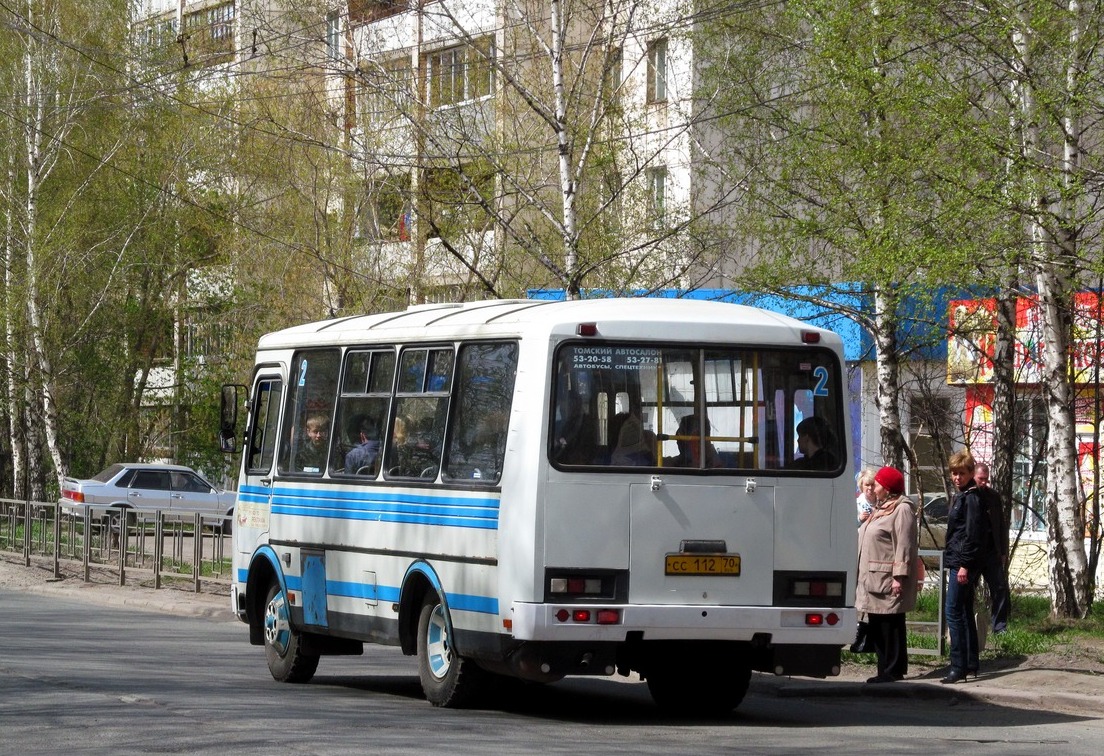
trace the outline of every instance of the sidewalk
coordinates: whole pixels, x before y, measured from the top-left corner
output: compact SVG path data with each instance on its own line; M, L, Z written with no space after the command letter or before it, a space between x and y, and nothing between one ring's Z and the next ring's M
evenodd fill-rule
M1099 718L1104 717L1104 651L1099 649L1099 665L1086 665L1058 654L1020 659L1005 658L983 662L981 677L953 685L939 683L946 667L938 663L916 664L906 679L896 683L869 685L864 681L875 673L872 666L846 664L840 676L823 680L757 674L753 676L751 692L787 698L837 697L883 697L981 701L1009 707L1059 712ZM0 589L24 591L158 612L238 622L231 611L228 595L217 593L196 593L180 588L153 589L136 585L120 586L103 582L85 583L76 576L56 580L47 565L36 563L27 568L13 554L0 554Z
M21 558L11 553L0 553L0 589L15 590L45 595L53 595L94 602L103 605L119 606L163 613L201 617L220 620L237 621L231 610L228 586L225 591L210 591L198 594L182 586L173 586L156 589L139 585L137 575L128 578L128 584L123 586L107 581L111 576L97 575L94 582L85 583L69 569L61 579L54 579L51 563L33 559L30 567L25 566ZM100 567L97 572L108 572Z
M1104 674L1084 670L1017 666L1016 660L982 661L982 674L976 679L972 677L966 682L944 686L940 681L947 666L934 665L914 670L903 680L897 683L870 685L864 681L876 672L872 666L846 665L840 676L823 680L755 675L752 691L770 692L781 698L846 697L942 699L948 701L979 701L1007 707L1057 712L1104 719Z

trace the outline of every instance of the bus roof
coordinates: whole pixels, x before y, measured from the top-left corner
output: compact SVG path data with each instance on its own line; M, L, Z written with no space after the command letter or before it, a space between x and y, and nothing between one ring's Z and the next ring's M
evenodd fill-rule
M778 313L737 304L683 299L607 298L563 301L515 300L488 300L463 303L422 305L395 312L353 316L299 325L265 335L259 341L259 350L301 347L324 344L350 344L378 342L466 338L499 338L524 334L566 337L576 335L579 324L595 324L595 339L657 339L662 341L802 345L804 333L820 333L820 344L841 350L841 339L835 333Z

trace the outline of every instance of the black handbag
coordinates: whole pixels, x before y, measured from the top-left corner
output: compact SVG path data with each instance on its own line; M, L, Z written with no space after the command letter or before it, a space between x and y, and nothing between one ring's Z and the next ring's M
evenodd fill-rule
M859 621L857 627L856 634L854 642L850 646L851 653L874 653L875 649L873 641L869 633L869 626L867 622Z

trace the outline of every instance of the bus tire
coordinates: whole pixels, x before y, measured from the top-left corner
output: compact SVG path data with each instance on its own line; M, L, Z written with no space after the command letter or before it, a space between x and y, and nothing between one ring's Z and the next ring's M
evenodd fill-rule
M319 663L319 656L306 654L301 651L302 635L291 627L286 596L277 583L273 583L269 588L263 620L264 647L267 665L274 679L281 682L298 683L308 682L313 676Z
M727 716L742 702L750 685L751 669L750 664L740 661L715 662L711 669L698 664L661 663L647 673L646 682L654 702L668 713L679 716Z
M451 635L450 625L447 620L445 608L435 594L431 594L422 606L419 616L417 642L417 652L420 683L427 700L435 706L450 708L462 708L478 696L485 674L475 663L456 654Z

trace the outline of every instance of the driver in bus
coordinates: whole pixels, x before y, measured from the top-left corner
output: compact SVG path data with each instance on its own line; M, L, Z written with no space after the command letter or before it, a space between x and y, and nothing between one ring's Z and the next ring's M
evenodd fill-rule
M837 459L829 447L834 445L834 440L830 427L825 419L816 415L804 419L796 427L798 450L803 456L793 462L790 469L817 470L825 471L834 470L838 467Z

